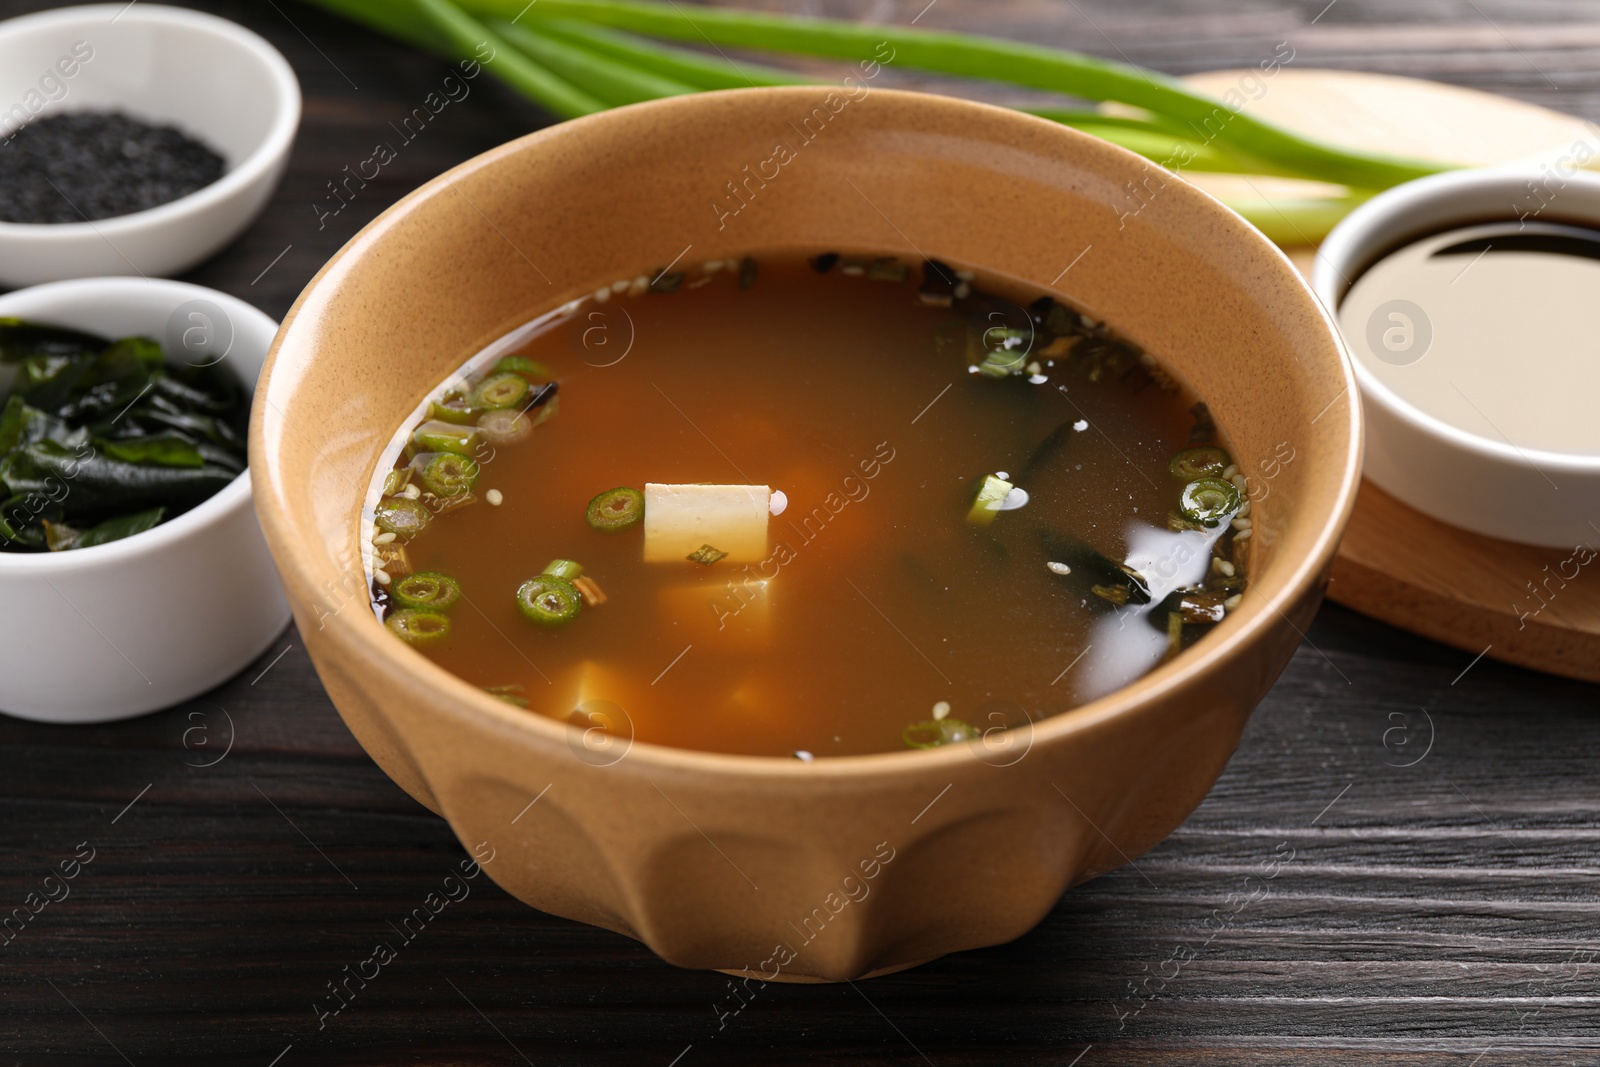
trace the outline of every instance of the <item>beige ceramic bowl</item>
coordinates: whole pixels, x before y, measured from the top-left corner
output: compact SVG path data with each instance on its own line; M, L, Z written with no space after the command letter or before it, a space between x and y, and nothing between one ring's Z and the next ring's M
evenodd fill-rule
M1017 937L1041 920L1066 888L1135 858L1179 825L1221 773L1250 712L1288 661L1313 613L1353 498L1360 461L1359 413L1349 368L1332 325L1288 261L1258 233L1207 196L1122 149L1039 119L949 98L877 90L850 100L825 88L783 88L690 96L601 114L533 134L465 163L408 196L365 229L323 269L288 316L259 388L251 441L259 511L308 649L342 717L373 758L410 794L445 818L503 888L536 908L631 935L672 963L790 980L854 978ZM362 498L381 451L427 391L485 344L551 306L685 253L699 261L788 246L872 249L970 262L1063 290L1157 353L1205 395L1240 452L1256 504L1252 587L1241 607L1194 648L1125 690L987 745L814 761L724 756L623 742L590 747L576 730L492 699L391 638L368 610L359 541ZM794 154L735 217L723 216L727 184L759 171L782 141Z

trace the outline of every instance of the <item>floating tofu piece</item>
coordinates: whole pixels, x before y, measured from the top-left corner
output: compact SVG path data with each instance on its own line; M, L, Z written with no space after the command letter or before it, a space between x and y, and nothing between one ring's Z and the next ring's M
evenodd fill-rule
M584 662L554 678L546 693L530 687L528 694L537 709L557 720L583 725L583 715L573 716L581 710L596 711L616 718L611 705L625 708L638 688L638 681L619 669L591 661Z
M767 556L767 531L771 493L769 486L645 483L644 558L647 562L683 562L705 545L727 555L720 560L730 563L760 562Z
M710 581L664 589L659 595L662 621L684 640L709 649L748 649L765 647L770 643L772 582L758 579L745 580L737 573L731 580L720 583Z

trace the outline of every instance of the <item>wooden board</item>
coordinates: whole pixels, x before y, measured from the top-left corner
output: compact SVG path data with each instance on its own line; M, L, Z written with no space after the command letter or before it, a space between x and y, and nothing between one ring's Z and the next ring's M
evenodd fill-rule
M1600 558L1600 530L1585 552L1536 548L1483 537L1430 519L1364 481L1327 593L1331 599L1391 624L1473 653L1573 678L1600 682ZM1418 79L1355 72L1285 68L1266 83L1265 93L1248 105L1251 114L1332 142L1365 149L1474 164L1556 159L1578 142L1600 141L1600 130L1579 119L1505 97ZM1198 174L1188 177L1218 196L1315 196L1316 184L1284 179ZM1186 82L1219 97L1251 72L1238 70L1191 75ZM1309 276L1314 248L1288 249L1300 270Z

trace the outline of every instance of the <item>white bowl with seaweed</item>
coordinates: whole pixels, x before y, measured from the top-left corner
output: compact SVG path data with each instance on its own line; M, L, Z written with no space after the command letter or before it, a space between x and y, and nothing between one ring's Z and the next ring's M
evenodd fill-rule
M7 610L0 614L0 711L45 722L95 722L126 718L181 702L216 686L260 655L288 623L288 609L253 510L242 436L256 379L277 327L271 318L235 297L184 282L99 277L46 284L0 296L0 582Z

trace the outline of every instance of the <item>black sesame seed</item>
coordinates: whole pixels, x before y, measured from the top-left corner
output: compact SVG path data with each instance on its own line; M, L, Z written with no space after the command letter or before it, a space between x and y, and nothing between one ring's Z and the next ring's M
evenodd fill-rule
M108 218L152 208L197 191L221 177L226 166L222 156L174 127L148 124L120 113L87 111L57 114L34 120L0 145L0 220L17 223L71 223Z

